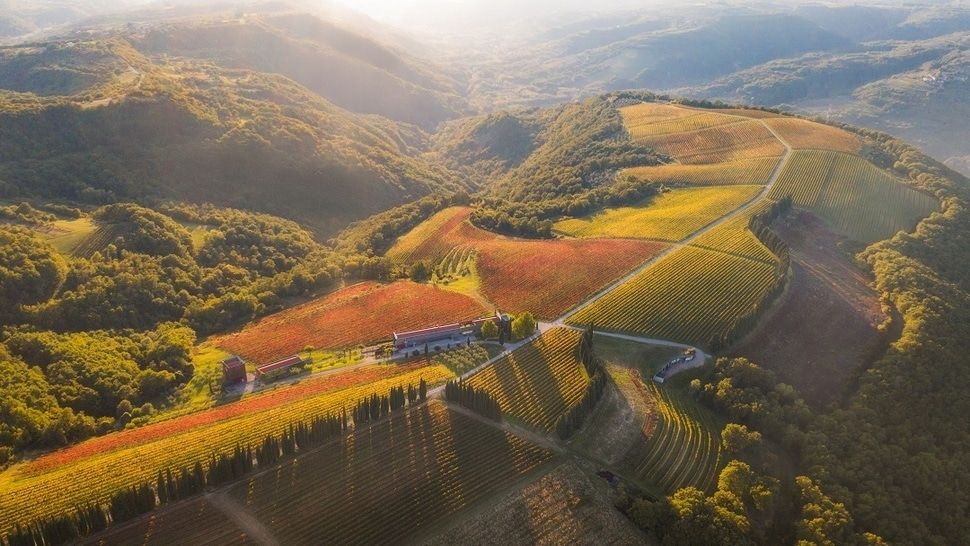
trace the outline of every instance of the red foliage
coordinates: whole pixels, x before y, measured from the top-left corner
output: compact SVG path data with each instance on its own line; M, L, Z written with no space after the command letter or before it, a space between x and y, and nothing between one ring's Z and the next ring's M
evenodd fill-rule
M38 473L91 456L148 443L155 440L242 415L246 415L325 393L389 378L428 365L424 360L399 366L372 366L354 369L320 377L294 385L245 398L239 401L199 412L96 438L41 456L30 464L28 472Z
M299 306L271 315L237 333L214 339L215 344L255 362L264 363L295 354L309 345L319 349L333 349L377 342L390 339L394 332L470 320L484 316L488 312L477 301L464 295L430 286L406 281L401 281L390 284L364 283L346 288Z
M506 237L476 228L467 221L472 211L471 207L442 211L450 216L416 245L408 260L440 260L451 248L471 246L479 250L478 271L482 279L483 295L502 310L512 312L530 311L538 317L546 319L556 318L665 248L667 244L650 241L621 239L580 239L534 240Z

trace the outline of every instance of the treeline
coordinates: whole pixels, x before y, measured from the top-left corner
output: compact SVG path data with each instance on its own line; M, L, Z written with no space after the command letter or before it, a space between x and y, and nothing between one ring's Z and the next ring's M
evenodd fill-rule
M205 465L197 460L193 465L172 469L160 470L154 480L134 484L111 495L104 504L92 503L76 507L74 512L17 526L6 538L0 537L0 546L60 546L145 514L159 507L203 493L206 489L220 486L246 476L255 470L269 468L304 451L320 446L332 439L340 437L359 426L382 419L410 404L422 402L427 398L427 384L422 378L418 386L411 385L394 387L384 396L374 395L359 402L350 417L345 409L339 415L329 414L315 417L308 421L299 421L286 425L278 435L269 434L257 445L237 445L229 453L212 453Z
M370 397L359 400L352 412L354 424L363 424L377 421L396 411L404 408L404 406L426 401L427 395L427 384L422 378L417 388L409 384L405 392L404 387L392 387L388 395L379 396L374 392Z
M450 381L446 383L444 392L446 400L457 403L462 406L478 413L485 417L494 421L502 421L503 416L500 404L491 394L484 390L475 388L460 381Z
M594 346L594 333L593 326L589 325L581 337L576 350L589 378L589 382L580 401L566 413L559 418L554 427L559 438L565 440L582 427L587 417L593 412L605 389L608 380L606 371L601 360L596 356Z
M663 190L662 186L649 181L630 176L617 176L615 172L604 173L604 185L595 187L574 195L559 196L541 200L521 202L498 197L485 197L471 216L471 221L477 226L487 230L525 237L540 238L552 237L552 226L554 221L564 216L582 216L603 208L636 203L658 194Z
M627 136L620 116L608 95L539 111L512 112L498 120L493 116L486 116L444 133L450 140L436 144L437 152L456 170L471 166L481 166L492 175L481 184L490 186L472 218L473 222L482 228L508 234L530 237L550 237L552 219L565 215L581 215L605 206L644 199L657 191L651 184L628 180L617 180L616 172L626 167L657 164L664 159L651 149L633 142ZM508 139L508 132L518 136Z
M771 287L755 307L737 319L727 331L714 335L707 345L711 351L716 353L730 346L752 331L763 317L765 311L772 305L785 289L791 265L790 248L770 227L774 221L791 210L793 202L790 196L785 196L764 210L750 217L748 223L748 229L779 259L775 265Z

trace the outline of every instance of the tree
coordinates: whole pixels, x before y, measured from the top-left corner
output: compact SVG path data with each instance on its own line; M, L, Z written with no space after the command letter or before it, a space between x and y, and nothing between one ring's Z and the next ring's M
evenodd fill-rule
M536 330L537 323L532 314L528 312L522 312L513 319L511 327L513 339L518 340L528 337Z
M756 431L750 431L747 426L729 422L721 432L721 439L722 447L725 451L728 457L741 457L745 455L750 455L761 443L761 434Z
M410 267L409 276L414 282L426 282L430 279L431 269L427 263L423 260L415 263Z
M482 338L487 340L496 339L499 335L499 330L497 326L494 321L490 320L486 320L481 327L481 334Z

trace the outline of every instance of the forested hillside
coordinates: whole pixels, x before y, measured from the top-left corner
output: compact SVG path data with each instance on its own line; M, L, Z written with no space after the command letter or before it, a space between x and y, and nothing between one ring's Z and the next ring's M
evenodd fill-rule
M458 189L458 180L416 156L426 137L419 129L380 118L355 116L283 77L243 70L228 70L203 61L175 60L152 61L119 37L96 41L61 43L8 50L0 70L32 75L10 80L8 91L0 94L0 196L59 198L97 204L120 200L170 198L260 210L299 220L323 235L333 234L349 222L432 192ZM60 60L76 51L82 61L92 55L97 62L78 70Z
M458 84L434 67L364 36L327 21L303 14L251 16L241 20L175 24L159 27L131 36L132 43L146 54L185 57L209 60L227 68L242 68L286 76L337 105L355 112L377 114L391 119L433 128L438 122L458 116L465 107L457 92Z

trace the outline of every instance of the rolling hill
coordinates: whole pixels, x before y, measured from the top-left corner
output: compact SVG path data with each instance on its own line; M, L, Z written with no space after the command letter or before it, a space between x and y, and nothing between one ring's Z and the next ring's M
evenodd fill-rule
M349 222L433 192L454 191L462 186L446 171L417 156L427 137L418 129L374 116L362 116L346 111L288 79L276 75L222 67L198 60L151 60L122 39L113 37L101 40L59 42L6 50L0 70L22 75L4 80L5 91L0 92L0 149L0 195L66 199L95 204L120 199L150 199L165 198L254 209L298 220L325 236L335 233ZM60 61L66 56L76 60L83 70Z

